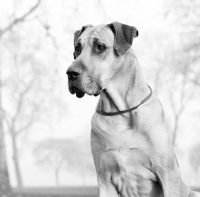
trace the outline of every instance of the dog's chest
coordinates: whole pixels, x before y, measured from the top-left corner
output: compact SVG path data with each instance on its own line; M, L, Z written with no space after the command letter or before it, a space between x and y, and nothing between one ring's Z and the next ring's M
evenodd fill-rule
M123 118L118 117L114 118L110 117L102 117L102 116L95 113L92 119L92 124L91 139L92 147L93 151L102 152L110 150L118 150L127 148L128 149L135 149L135 148L148 150L148 144L149 146L148 139L141 133L143 132L137 132L137 127L136 123L130 126L130 125L125 122Z
M130 129L127 125L123 125L119 118L116 123L112 122L109 118L104 120L94 116L92 121L91 144L93 156L98 176L101 181L106 182L112 182L118 189L119 185L127 185L124 187L129 187L133 189L135 197L139 193L137 192L148 194L152 193L156 179L155 175L150 171L150 170L153 165L150 155L147 151L148 149L148 144L143 136L137 132L135 128ZM140 188L140 190L137 189Z
M117 117L118 118L107 117L103 117L97 114L96 113L93 117L92 122L92 129L91 140L93 145L94 143L94 149L99 149L96 151L106 151L111 149L116 150L118 150L123 147L130 147L134 142L133 143L134 137L134 129L131 131L129 127L125 124L123 120Z
M147 151L149 150L147 141L145 137L141 133L137 132L135 127L130 128L129 126L124 124L124 120L118 119L113 119L108 117L106 118L99 117L98 115L94 115L92 121L91 142L91 146L95 164L98 169L102 168L106 168L109 172L111 169L116 169L116 165L120 166L121 169L129 168L129 166L144 166L150 169L151 163L151 158L148 156L150 155Z

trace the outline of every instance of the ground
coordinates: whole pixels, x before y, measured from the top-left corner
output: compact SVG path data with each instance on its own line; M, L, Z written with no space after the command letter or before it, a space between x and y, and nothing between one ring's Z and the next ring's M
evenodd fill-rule
M13 189L14 197L97 197L97 188L95 187L59 187L55 188L51 187L39 187L35 188L25 188L20 190L15 188ZM200 192L200 187L195 187L197 188L192 188L193 190L198 191Z
M97 197L97 188L95 187L39 187L35 188L25 188L20 190L15 188L13 189L14 195L14 197Z

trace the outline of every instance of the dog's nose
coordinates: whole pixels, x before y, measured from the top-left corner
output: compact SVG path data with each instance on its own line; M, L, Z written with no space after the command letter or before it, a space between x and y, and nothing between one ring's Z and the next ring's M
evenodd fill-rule
M68 75L68 79L73 80L77 79L80 75L80 73L76 71L71 71L73 70L69 71L71 70L67 70L66 74Z

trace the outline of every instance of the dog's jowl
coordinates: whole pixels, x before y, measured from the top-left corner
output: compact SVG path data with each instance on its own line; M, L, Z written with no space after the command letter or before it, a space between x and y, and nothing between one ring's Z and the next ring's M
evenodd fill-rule
M139 35L138 30L134 27L116 22L110 24L97 26L88 25L75 32L74 37L74 60L67 71L69 82L69 91L73 94L80 98L86 94L100 97L97 107L92 119L91 143L91 147L97 174L99 193L99 197L189 197L200 196L200 194L193 192L182 182L174 150L164 123L164 118L162 106L158 99L156 98L151 89L144 81L141 71L134 53L131 47L134 39Z

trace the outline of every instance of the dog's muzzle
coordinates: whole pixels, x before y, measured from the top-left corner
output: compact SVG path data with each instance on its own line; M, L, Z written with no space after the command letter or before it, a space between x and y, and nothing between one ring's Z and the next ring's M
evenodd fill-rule
M85 93L81 91L78 87L78 79L80 76L82 74L76 71L73 71L68 69L66 73L68 76L69 86L69 90L71 94L77 94L75 95L79 98L82 98L85 94Z
M68 76L68 82L69 90L71 94L77 94L75 95L79 98L81 98L86 94L91 95L98 96L102 90L101 86L96 82L95 81L91 75L86 71L79 69L79 67L77 67L71 66L73 67L69 67L66 73Z

